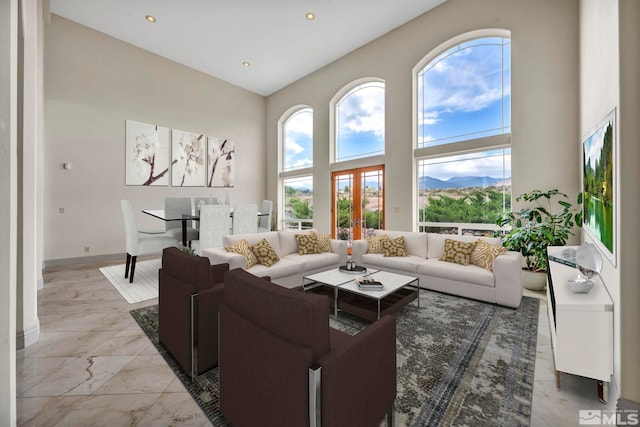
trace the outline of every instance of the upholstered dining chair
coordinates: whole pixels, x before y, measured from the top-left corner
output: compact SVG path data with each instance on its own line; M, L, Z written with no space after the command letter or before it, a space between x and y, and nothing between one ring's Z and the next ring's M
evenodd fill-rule
M230 225L231 227L230 208L228 205L203 205L200 211L200 229L199 240L192 241L192 247L197 255L202 256L202 249L206 248L223 247L223 236L229 233Z
M177 239L165 234L160 235L156 234L145 235L142 237L138 235L133 208L130 201L123 199L121 202L121 207L125 229L126 251L126 264L124 277L129 279L129 283L133 282L137 257L139 255L147 255L161 252L164 248L177 246Z
M191 197L164 197L164 205L165 211L182 211L186 213L192 213L191 201ZM182 221L165 221L165 225L166 229L165 234L174 238L179 241L182 241ZM198 239L198 230L191 226L187 226L186 242L189 242Z
M271 231L272 227L272 219L273 201L269 200L263 200L262 205L260 209L260 213L263 214L258 219L258 227L257 232L266 232ZM266 213L269 215L264 215Z
M234 205L233 211L232 230L234 234L257 233L257 219L258 207L254 204L249 204L247 205Z

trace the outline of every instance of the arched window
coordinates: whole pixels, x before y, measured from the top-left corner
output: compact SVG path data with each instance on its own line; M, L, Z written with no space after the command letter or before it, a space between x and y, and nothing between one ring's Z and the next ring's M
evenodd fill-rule
M416 159L417 219L419 229L423 231L465 234L489 234L497 228L495 222L500 213L510 206L511 190L511 156L510 152L511 110L510 75L511 51L510 34L506 31L484 30L459 36L436 49L422 60L414 69L416 140L414 154Z
M337 162L378 155L384 154L385 144L384 134L385 128L385 83L380 81L367 81L355 85L342 96L335 104L335 161Z
M312 167L313 165L313 110L310 108L301 108L293 113L283 124L283 171L287 171Z
M278 218L281 228L311 228L313 223L313 176L312 172L313 162L313 109L306 107L294 107L284 114L279 122L280 129L279 140L281 156L279 201L278 206Z

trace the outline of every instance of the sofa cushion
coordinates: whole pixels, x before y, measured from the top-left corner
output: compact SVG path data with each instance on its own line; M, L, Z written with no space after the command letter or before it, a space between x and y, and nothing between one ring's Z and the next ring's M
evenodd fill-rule
M409 256L405 248L405 239L403 236L393 239L383 239L382 241L383 255L386 257L402 257Z
M283 258L295 263L302 265L302 271L305 272L324 267L334 267L340 263L340 258L339 254L333 253L325 253L302 255L295 253L283 256Z
M262 239L261 241L252 247L252 250L257 259L259 263L269 267L279 261L279 257L270 245L266 239Z
M246 240L242 239L231 246L226 246L225 249L229 252L235 253L241 255L245 256L245 269L248 269L259 262L252 250L250 246Z
M438 259L442 257L444 253L444 241L447 239L453 239L464 242L475 242L479 239L496 246L502 246L502 242L500 238L469 236L463 236L433 233L422 233L427 235L428 247L427 258L432 259L430 258Z
M318 245L317 233L308 233L304 234L295 234L295 237L298 248L298 252L300 255L315 254L320 253Z
M470 262L471 254L476 246L476 242L464 242L453 239L445 239L444 253L440 260L444 261L457 263L463 265L468 265Z
M239 241L244 239L248 242L251 247L259 243L262 239L266 239L274 251L280 256L282 255L280 247L279 232L275 231L270 232L252 233L229 235L223 236L223 246L227 247L233 245Z
M490 287L495 287L495 281L493 273L483 268L470 264L465 266L450 262L442 261L435 259L428 259L417 265L417 273L425 275L478 285Z
M373 267L373 268L398 270L405 271L408 273L416 273L418 264L419 265L426 260L425 259L414 255L410 255L403 257L385 257L384 254L364 254L362 257L362 263L367 266Z
M417 232L394 231L384 230L376 230L374 235L381 235L386 234L391 240L400 237L404 237L405 241L405 248L408 254L418 256L423 258L427 258L427 233Z
M294 262L283 257L280 257L279 261L269 267L262 264L257 264L248 269L249 272L257 276L269 276L272 280L288 276L300 274L303 272L301 263Z
M471 255L471 263L473 264L491 271L493 270L493 263L496 257L505 253L508 249L505 247L501 247L495 246L485 241L479 239Z

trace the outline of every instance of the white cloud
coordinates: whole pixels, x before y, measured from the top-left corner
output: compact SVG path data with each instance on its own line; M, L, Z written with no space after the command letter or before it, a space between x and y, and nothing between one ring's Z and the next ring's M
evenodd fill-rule
M303 135L307 137L311 138L313 134L313 113L311 109L306 109L301 112L294 115L285 123L285 132L288 134L294 134Z
M384 137L385 112L384 111L384 88L377 86L369 86L358 90L348 95L341 103L339 109L341 129L353 132L371 132L378 137Z
M305 149L294 140L291 138L287 138L285 144L285 148L288 154L289 153L298 154L304 151Z

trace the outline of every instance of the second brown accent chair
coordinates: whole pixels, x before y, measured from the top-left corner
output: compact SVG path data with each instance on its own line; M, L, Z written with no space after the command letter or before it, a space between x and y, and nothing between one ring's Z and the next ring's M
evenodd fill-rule
M188 254L177 248L168 248L163 250L162 267L159 272L159 311L158 315L160 343L167 349L179 365L190 375L198 375L218 365L218 308L223 299L224 283L224 275L229 269L228 264L210 265L208 258Z
M228 272L225 277L224 301L220 306L220 404L222 413L235 427L252 426L335 426L366 427L379 426L386 416L389 424L393 424L393 405L396 394L396 331L395 318L387 315L353 336L329 327L330 302L328 297L286 289L254 276L240 268Z

